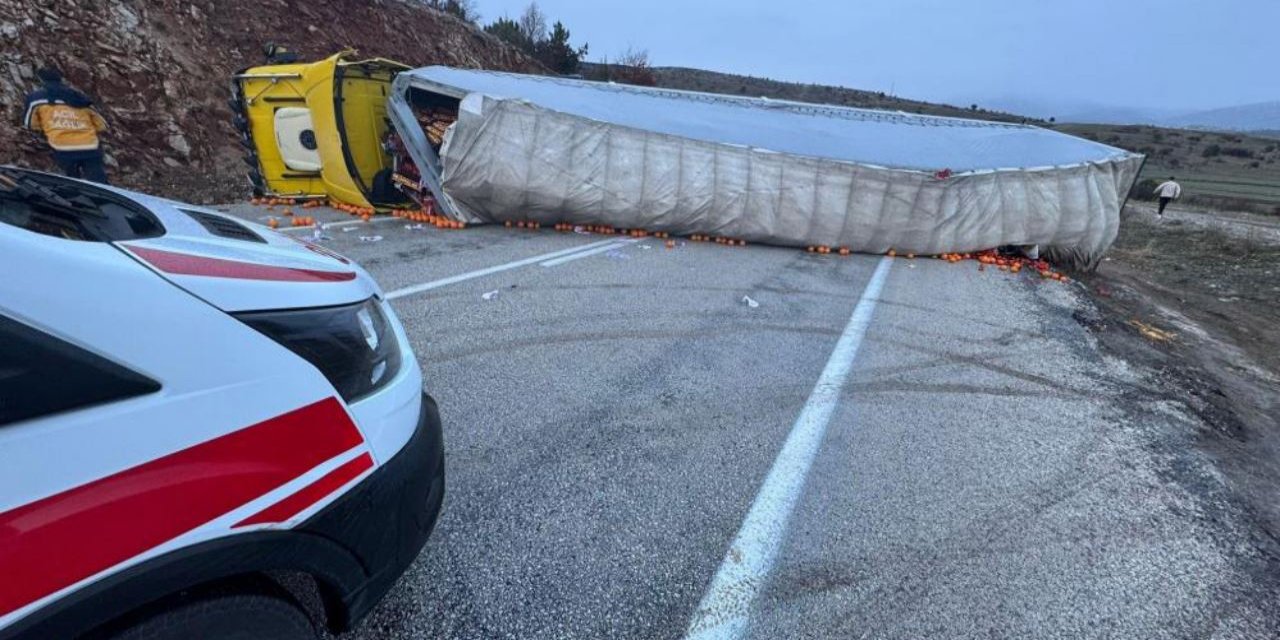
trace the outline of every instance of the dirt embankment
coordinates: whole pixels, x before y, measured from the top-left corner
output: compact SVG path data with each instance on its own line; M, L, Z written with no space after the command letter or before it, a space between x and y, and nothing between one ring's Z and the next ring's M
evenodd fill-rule
M388 57L411 65L444 64L466 67L540 72L540 65L512 47L451 16L400 0L270 0L250 3L215 1L137 0L37 3L20 0L0 0L0 97L7 126L0 127L0 162L52 169L43 141L20 129L24 95L36 87L35 70L47 63L59 65L71 83L96 99L111 128L105 138L110 173L117 182L164 195L203 202L241 198L246 190L240 153L229 119L230 76L235 70L263 62L262 44L280 42L310 60L350 47L364 55Z
M1159 220L1152 207L1140 204L1126 208L1117 242L1095 274L1081 275L1107 319L1093 326L1104 346L1130 362L1148 369L1159 388L1150 391L1195 412L1206 426L1200 441L1214 456L1240 500L1272 539L1280 538L1280 404L1280 217L1173 209Z

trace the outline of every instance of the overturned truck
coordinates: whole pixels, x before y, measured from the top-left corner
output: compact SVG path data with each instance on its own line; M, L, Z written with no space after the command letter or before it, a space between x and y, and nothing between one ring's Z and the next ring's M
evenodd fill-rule
M415 168L412 186L431 193L443 214L468 222L532 220L715 235L786 246L824 245L877 254L892 249L920 254L972 251L1007 245L1037 246L1053 259L1093 266L1116 237L1120 210L1144 158L1123 150L1033 126L629 86L556 78L429 66L397 75L387 109Z

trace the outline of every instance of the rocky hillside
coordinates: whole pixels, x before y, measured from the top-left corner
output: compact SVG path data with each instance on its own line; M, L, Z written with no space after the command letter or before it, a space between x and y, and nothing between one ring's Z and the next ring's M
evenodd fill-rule
M326 56L350 46L364 55L388 57L416 66L435 64L538 72L542 67L522 53L464 22L406 0L268 0L246 3L217 0L106 0L42 3L19 0L0 0L0 100L8 126L0 127L0 162L51 169L43 142L20 128L24 95L36 86L35 70L46 63L58 64L72 84L95 98L111 129L106 136L109 172L117 182L161 194L198 201L234 200L245 193L239 149L229 120L230 75L237 69L262 63L262 44L278 41L308 59Z

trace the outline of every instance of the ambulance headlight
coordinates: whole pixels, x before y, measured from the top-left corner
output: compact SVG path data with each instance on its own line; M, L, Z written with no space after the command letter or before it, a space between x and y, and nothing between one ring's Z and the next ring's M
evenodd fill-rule
M347 402L352 403L376 391L394 378L401 365L401 353L395 333L378 300L371 298L358 304L329 307L241 313L235 314L237 318L289 349L318 368Z

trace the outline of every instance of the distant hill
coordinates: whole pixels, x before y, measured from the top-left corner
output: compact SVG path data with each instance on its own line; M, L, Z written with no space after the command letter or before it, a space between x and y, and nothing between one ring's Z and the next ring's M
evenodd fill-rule
M1042 120L982 108L976 109L909 99L877 92L827 85L787 82L763 78L681 67L654 67L653 71L658 86L676 89L758 97L763 96L778 99L954 117L963 117L987 120L1044 124Z
M1038 99L1015 96L1004 96L977 101L996 110L1043 118L1055 116L1058 122L1071 122L1109 124L1129 124L1246 132L1269 130L1280 130L1280 100L1204 110L1192 110L1112 105L1083 99Z
M1170 126L1239 131L1272 130L1280 130L1280 100L1194 112L1165 119L1159 123Z

